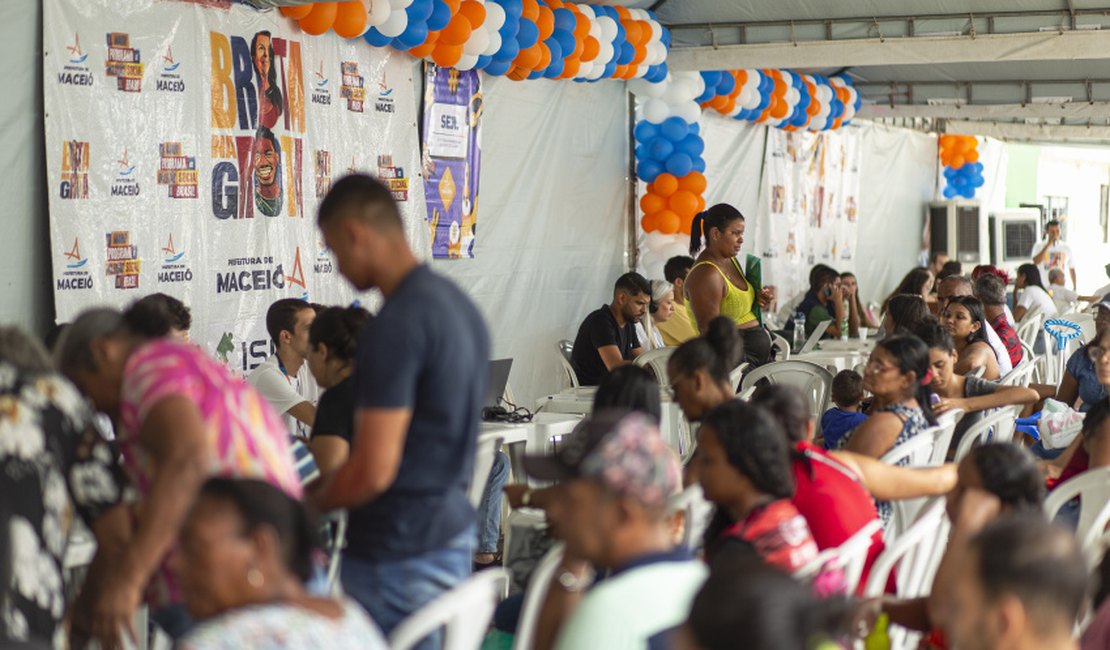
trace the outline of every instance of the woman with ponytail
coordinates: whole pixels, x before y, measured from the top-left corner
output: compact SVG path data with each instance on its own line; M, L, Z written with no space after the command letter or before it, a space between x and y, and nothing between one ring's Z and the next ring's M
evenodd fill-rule
M331 307L321 311L314 320L309 331L309 346L308 365L320 388L326 389L319 401L309 444L321 474L326 475L341 466L347 459L351 443L354 412L354 365L359 334L371 315L367 311L358 307Z
M743 215L731 205L718 204L697 215L692 224L690 253L698 257L685 280L686 308L699 333L706 331L711 320L719 316L728 317L739 331L743 340L745 353L742 360L756 366L767 363L771 358L771 336L762 325L762 310L770 307L775 298L774 287L761 287L761 259L748 255L743 269L738 258L744 238L745 222Z
M731 383L730 376L731 370L739 364L743 356L743 345L732 321L721 315L709 322L702 336L683 343L671 356L668 362L668 376L673 397L690 422L700 421L706 412L736 397L736 386Z
M172 564L191 614L200 624L177 646L183 650L324 648L384 650L387 646L379 630L355 601L310 596L304 585L313 572L313 555L317 550L315 526L301 504L262 480L211 478L203 486L182 530L179 547Z

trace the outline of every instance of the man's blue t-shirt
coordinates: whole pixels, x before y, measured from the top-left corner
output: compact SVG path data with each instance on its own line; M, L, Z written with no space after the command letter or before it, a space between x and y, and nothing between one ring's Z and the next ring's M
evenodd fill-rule
M350 510L347 554L369 561L390 561L408 558L446 547L447 543L476 522L477 516L465 492L472 476L480 416L487 392L490 343L484 320L475 305L456 285L421 265L411 272L385 303L378 315L367 323L360 336L355 369L355 409L412 409L412 419L406 435L400 466L393 484L377 499ZM358 445L357 432L352 447Z

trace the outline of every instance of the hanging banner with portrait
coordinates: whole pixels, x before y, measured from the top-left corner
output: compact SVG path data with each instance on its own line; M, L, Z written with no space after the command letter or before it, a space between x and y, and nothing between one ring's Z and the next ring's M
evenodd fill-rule
M481 115L484 106L478 71L460 71L427 63L425 72L424 133L422 157L426 206L432 254L436 258L473 258L475 240L481 153L480 149Z
M758 248L763 261L765 280L777 286L780 300L808 290L808 272L818 262L840 270L852 268L857 246L861 151L858 130L848 127L841 130L816 134L768 129L764 158L763 210L769 216L759 230Z
M194 312L193 339L237 369L247 371L265 358L270 348L263 321L268 304L280 298L297 297L323 304L349 304L355 294L341 275L315 224L317 207L334 180L354 171L384 178L396 198L417 252L428 249L423 190L413 184L420 161L414 83L417 64L410 56L332 35L309 37L276 10L260 11L237 3L152 0L46 0L44 4L44 92L51 240L57 317L65 322L93 304L123 306L144 295L159 291L181 298Z

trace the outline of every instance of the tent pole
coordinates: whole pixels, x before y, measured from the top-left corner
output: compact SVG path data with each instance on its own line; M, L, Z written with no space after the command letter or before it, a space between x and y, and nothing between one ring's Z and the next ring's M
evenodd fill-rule
M635 144L634 129L636 116L635 111L635 96L626 90L628 113L626 131L628 139L627 204L626 216L627 236L625 258L627 270L635 270L639 263L637 194L637 179L635 169Z

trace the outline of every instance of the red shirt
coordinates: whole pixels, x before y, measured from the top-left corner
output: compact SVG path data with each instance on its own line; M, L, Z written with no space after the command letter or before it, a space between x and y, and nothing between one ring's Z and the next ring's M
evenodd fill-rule
M777 567L791 573L801 568L816 558L818 551L806 522L789 500L781 499L755 509L744 519L727 528L722 536L739 539L750 544L766 564Z
M836 460L824 450L808 442L797 443L795 450L803 456L793 462L793 471L796 487L792 503L806 520L818 548L822 550L842 545L855 533L879 517L873 498L853 471ZM864 566L860 587L864 587L872 565L884 548L882 530L876 532Z
M1002 342L1007 351L1013 366L1015 367L1023 360L1023 352L1020 341L1015 330L1010 324L1004 311L999 316L989 323Z

